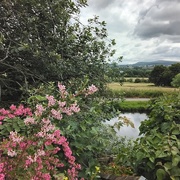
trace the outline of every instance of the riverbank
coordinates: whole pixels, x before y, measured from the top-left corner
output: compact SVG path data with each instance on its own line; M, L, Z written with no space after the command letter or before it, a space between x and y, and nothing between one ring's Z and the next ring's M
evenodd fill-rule
M150 100L144 99L134 99L130 98L132 99L127 99L123 101L117 100L116 100L112 102L112 106L116 109L122 112L144 112L148 113L150 110L149 111Z

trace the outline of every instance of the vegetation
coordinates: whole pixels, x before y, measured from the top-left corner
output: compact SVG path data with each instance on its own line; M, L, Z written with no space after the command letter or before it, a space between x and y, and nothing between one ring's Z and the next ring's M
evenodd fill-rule
M172 64L171 66L167 67L162 65L156 66L154 68L151 72L149 77L149 81L153 83L157 86L171 86L171 83L174 77L179 73L180 73L180 63L175 63L177 64Z
M81 8L87 5L85 0L64 1L54 0L35 1L31 0L2 0L0 4L1 22L0 41L0 79L2 100L15 101L17 105L12 104L7 110L1 103L0 116L0 179L24 179L25 175L28 179L53 179L61 178L70 180L83 178L93 180L97 179L100 171L121 175L126 174L130 175L137 173L153 180L164 180L169 179L176 180L180 179L180 128L179 124L180 114L180 98L179 89L156 86L170 86L179 87L180 63L174 64L168 67L164 66L155 66L152 70L141 67L120 67L117 63L110 64L106 63L115 52L112 48L115 43L114 39L107 41L106 23L99 21L98 16L88 20L87 26L80 24L78 17ZM119 115L119 111L137 111L151 110L149 118L140 125L140 133L144 136L134 141L128 141L117 136L113 126L104 125L104 121ZM123 101L124 97L136 97L153 98L150 108L148 101L137 102L133 101ZM125 118L114 126L120 128L124 125L134 125ZM109 156L115 157L110 163L102 164L100 158ZM98 90L101 96L91 95ZM147 82L148 75L151 83ZM104 91L106 84L108 89Z
M148 179L156 180L154 179L163 180L167 179L178 180L180 177L180 126L179 122L180 116L180 94L175 94L177 95L163 96L152 102L151 106L152 110L149 117L149 120L143 121L140 127L140 134L143 134L143 137L139 138L136 145L134 149L135 153L135 158L136 156L135 163L136 171Z
M178 87L176 88L180 87L180 73L176 75L173 79L171 83L171 85L174 87Z
M179 90L178 89L169 87L157 87L153 85L155 84L149 83L132 83L126 82L122 85L119 83L108 83L107 88L108 86L109 91L107 91L107 97L118 98L124 97L131 98L139 98L137 97L144 98L151 98L158 97L164 94L170 94L174 93Z
M123 112L147 112L149 111L148 106L149 108L149 102L147 101L126 101L122 102L119 102L119 110ZM118 107L115 108L118 109Z
M106 25L104 21L100 22L97 17L88 20L88 24L86 26L81 24L78 18L80 8L86 6L86 1L77 0L73 1L45 0L46 1L20 0L2 0L0 3L0 12L1 16L0 21L1 25L0 40L0 82L2 90L2 100L11 100L18 101L21 97L26 95L31 87L37 87L41 82L46 83L52 81L56 82L59 81L71 88L78 89L79 84L87 77L89 80L89 84L94 84L101 89L105 83L104 74L104 66L108 60L115 52L111 47L116 44L114 40L106 40L107 36Z
M114 62L115 63L110 64L106 66L106 78L108 81L109 82L121 82L121 83L126 81L126 78L132 77L139 78L137 77L142 78L148 78L150 73L152 69L151 68L143 67L131 67L123 66L119 64ZM120 60L123 58L121 57L122 58L118 60Z

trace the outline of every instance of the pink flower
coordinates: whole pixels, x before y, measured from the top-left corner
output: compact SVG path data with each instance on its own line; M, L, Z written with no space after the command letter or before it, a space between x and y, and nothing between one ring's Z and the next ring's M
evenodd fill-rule
M66 104L66 102L64 102L58 101L58 104L60 108L65 106Z
M46 97L48 100L48 107L55 105L56 101L53 96L46 95Z
M8 150L7 155L11 157L17 156L17 153L16 152L12 150Z
M98 88L94 85L93 84L87 88L87 93L86 91L85 96L90 95L96 92L97 90L98 92Z
M53 117L57 119L60 120L62 119L62 114L58 111L54 109L51 110L52 116Z
M43 150L38 149L37 151L37 155L40 156L44 156L45 155L45 151Z
M2 172L4 167L4 163L0 163L0 172Z
M78 105L76 104L78 103L75 103L71 105L70 108L72 111L76 113L80 111L80 109Z
M3 107L2 109L0 109L1 114L4 115L4 116L9 114L11 112L9 110L5 110Z
M58 85L59 91L64 92L66 91L66 87L60 83L58 81Z
M66 87L60 83L58 82L59 93L60 92L62 98L65 98L68 94L67 90L66 92Z
M62 112L67 114L69 116L73 114L72 110L68 107L66 107L62 109Z
M20 143L23 139L25 137L22 137L18 136L17 132L15 132L11 131L9 137L13 142L15 142Z
M0 116L0 120L3 120L7 117L4 116Z
M19 145L22 150L26 147L27 144L24 142L20 142L20 144Z
M27 117L24 121L25 125L34 124L36 124L35 119L32 117Z
M13 118L16 116L12 114L8 114L8 117L12 119Z
M37 116L41 116L42 114L46 109L40 104L38 104L37 106L36 104L36 108L35 115Z
M0 180L5 180L5 175L1 173L0 174Z
M13 103L10 107L10 110L15 111L16 109L16 107Z
M50 174L48 173L46 173L42 175L43 180L50 180L51 178Z

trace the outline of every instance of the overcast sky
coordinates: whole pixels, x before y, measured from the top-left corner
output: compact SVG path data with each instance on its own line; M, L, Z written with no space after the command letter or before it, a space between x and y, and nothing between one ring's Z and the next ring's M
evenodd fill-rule
M116 54L114 58L115 59L120 56L123 56L122 64L129 64L141 61L164 60L171 60L180 61L180 0L88 0L89 6L82 9L80 19L85 24L88 18L91 18L95 15L99 16L100 20L107 22L108 38L116 40Z

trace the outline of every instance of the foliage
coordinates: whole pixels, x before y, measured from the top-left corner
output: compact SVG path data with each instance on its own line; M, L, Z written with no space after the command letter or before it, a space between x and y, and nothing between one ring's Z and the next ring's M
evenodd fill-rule
M120 101L115 104L113 105L115 105L115 109L119 109L122 112L147 112L149 111L148 106L149 108L149 103L148 99L147 101L126 101L127 100L120 102Z
M83 90L72 95L67 92L64 85L58 84L59 92L58 98L51 95L46 95L46 97L40 96L34 96L33 98L38 100L39 102L32 110L21 105L17 107L15 105L11 105L10 110L0 109L1 127L1 141L0 145L1 153L0 151L1 161L1 171L2 179L6 178L11 179L21 179L26 176L29 179L50 179L56 176L61 176L62 180L62 174L66 174L69 179L76 179L78 175L78 170L80 169L80 165L75 162L75 158L72 154L72 152L66 139L61 132L58 125L60 120L62 120L65 116L69 116L80 111L80 109L76 101L76 96L83 94L86 96L92 94L97 91L97 88L93 85Z
M171 83L172 86L175 87L180 87L180 73L176 75L173 79Z
M140 83L141 81L141 79L137 78L136 78L134 82L136 83Z
M149 81L153 83L157 86L171 86L172 79L179 73L180 73L180 63L175 63L177 64L172 64L172 65L168 67L161 65L155 66L154 68L151 72L149 76Z
M107 84L108 90L107 90L105 95L103 95L107 98L144 98L151 98L158 97L164 94L169 94L176 93L177 90L173 88L169 87L157 87L155 86L151 83L134 83L125 82L122 86L118 83L109 83Z
M108 147L112 147L108 150L110 156L107 162L101 162L101 173L104 174L111 174L117 176L122 176L131 175L135 175L134 170L132 165L133 159L131 159L134 150L133 149L134 145L133 141L124 137L114 137L111 142L111 146Z
M142 67L129 67L121 65L115 62L106 65L106 71L105 76L106 74L106 80L107 78L108 82L118 82L123 83L121 82L126 82L127 77L137 77L141 78L148 77L151 71L151 69ZM121 61L122 60L122 56L119 60ZM142 80L141 82L143 82Z
M25 96L28 90L42 82L46 83L50 81L59 81L75 90L86 75L90 79L90 83L96 85L99 89L103 88L104 80L104 66L109 58L113 55L115 51L111 49L115 42L114 40L107 41L106 23L99 21L97 16L88 20L88 25L82 25L79 20L80 8L87 6L86 1L78 0L70 1L48 0L43 1L39 0L35 1L31 0L2 0L0 3L0 11L1 17L0 21L1 25L0 40L0 81L2 88L2 100L18 100L23 95Z
M178 180L180 177L180 134L180 126L179 122L180 116L180 95L178 92L177 94L168 96L163 96L153 101L151 105L152 110L149 116L148 120L143 121L140 127L140 134L143 134L143 137L139 138L136 143L134 150L136 154L135 159L136 164L135 166L138 173L142 175L148 179L159 179L157 180L167 179Z
M149 90L143 89L136 89L132 88L130 89L114 90L107 90L106 92L107 98L120 98L118 99L125 98L153 98L158 97L164 94L170 94L173 92L168 92L164 93L163 91L159 90L147 89Z
M81 164L81 171L78 176L84 177L89 180L91 175L95 172L95 166L99 165L98 158L107 153L109 146L111 146L111 140L116 136L114 131L110 128L107 129L103 122L116 116L118 112L113 107L110 103L103 99L91 96L91 97L86 98L80 95L75 97L81 109L80 112L71 116L65 116L62 120L58 122L57 126L61 128L61 132L68 140L70 144L71 149L72 149L78 163ZM39 102L44 102L43 94L54 94L55 98L59 94L56 88L55 83L51 83L48 87L46 84L42 84L39 88L34 88L34 90L30 92L31 96L25 104L30 104L32 108ZM81 84L77 92L81 92L86 86L85 84Z

